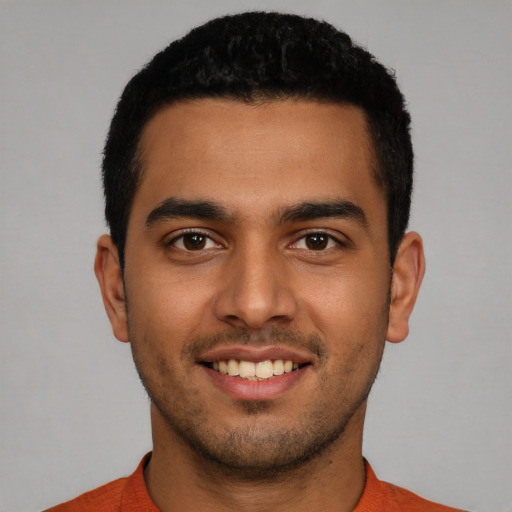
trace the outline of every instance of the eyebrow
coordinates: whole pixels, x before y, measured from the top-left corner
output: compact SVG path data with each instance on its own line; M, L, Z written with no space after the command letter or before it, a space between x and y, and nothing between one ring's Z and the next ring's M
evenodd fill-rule
M285 207L279 211L275 217L277 225L292 222L300 222L324 218L333 218L352 219L364 227L368 225L366 216L363 209L347 199L339 199L332 201L308 201ZM224 207L215 202L204 200L188 200L171 197L164 200L150 212L146 219L145 226L150 228L159 223L167 220L185 217L207 220L225 222L232 221L233 217Z
M283 208L278 217L278 223L297 222L312 220L323 218L337 218L354 220L359 224L364 227L368 226L367 218L363 209L349 200L345 199L339 199L332 201L305 202Z
M204 200L188 200L171 197L161 202L157 207L152 210L146 219L145 225L148 229L160 222L171 219L186 217L217 221L227 221L231 219L231 215L229 215L225 208L215 203Z

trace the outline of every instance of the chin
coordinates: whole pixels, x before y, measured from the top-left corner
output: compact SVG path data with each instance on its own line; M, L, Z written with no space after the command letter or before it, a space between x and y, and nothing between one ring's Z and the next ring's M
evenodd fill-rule
M171 435L179 437L192 451L204 471L213 471L217 475L221 473L244 480L265 480L306 468L316 459L324 455L329 449L342 442L345 429L354 416L355 411L337 417L335 422L333 417L327 417L318 410L308 417L303 417L300 424L280 426L276 420L269 420L268 411L271 405L267 402L249 402L238 404L247 414L243 427L238 421L237 426L225 424L214 429L202 414L178 418L154 402L160 416Z

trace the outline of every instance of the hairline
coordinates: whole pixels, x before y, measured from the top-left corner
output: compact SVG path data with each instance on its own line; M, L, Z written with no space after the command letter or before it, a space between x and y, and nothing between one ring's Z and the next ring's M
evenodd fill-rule
M365 129L368 139L368 147L370 154L370 170L377 186L383 192L387 205L388 199L384 182L382 165L379 161L376 141L373 133L371 119L366 109L352 102L314 96L310 97L300 94L291 94L281 93L275 96L259 91L251 98L241 98L235 95L209 95L205 94L192 97L179 98L164 102L154 109L141 126L138 136L134 154L130 162L130 171L137 177L132 200L133 201L145 175L144 163L145 155L142 143L147 127L154 118L164 110L170 107L181 104L189 104L206 100L217 100L229 103L240 103L257 107L291 100L323 105L336 105L354 108L360 111L364 117ZM131 211L131 206L128 218Z
M129 222L134 201L144 178L146 171L144 164L145 156L142 142L149 123L160 113L164 110L175 105L188 104L205 100L216 100L234 103L240 103L257 107L264 106L271 103L282 102L290 100L329 105L339 105L358 109L362 114L364 118L370 157L370 171L376 185L383 194L386 206L386 220L389 257L393 262L394 256L391 252L389 229L389 199L383 175L384 171L378 155L378 146L373 132L371 116L365 108L353 102L320 95L308 95L299 93L269 92L260 90L255 92L249 97L244 97L234 94L209 94L205 93L190 95L184 95L168 101L163 101L151 111L141 126L138 135L134 153L129 164L130 172L135 179L135 184L129 205L127 205L127 212L124 224L123 246L117 249L122 253L121 259L124 267L126 243L128 234Z

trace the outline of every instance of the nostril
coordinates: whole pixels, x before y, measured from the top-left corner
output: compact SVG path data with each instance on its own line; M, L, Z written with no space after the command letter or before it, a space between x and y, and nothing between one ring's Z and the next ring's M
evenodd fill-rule
M265 267L265 272L257 270L262 266L256 264L252 265L246 272L236 272L236 268L227 276L223 286L214 296L212 302L213 313L218 319L233 326L258 330L272 323L278 323L288 322L296 316L298 308L297 301L285 277L285 272L281 272L277 275L268 275L270 264ZM249 266L251 262L246 260L245 267Z

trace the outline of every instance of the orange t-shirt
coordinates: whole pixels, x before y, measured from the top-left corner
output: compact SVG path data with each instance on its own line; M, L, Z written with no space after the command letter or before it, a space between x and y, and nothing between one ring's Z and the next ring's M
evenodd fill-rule
M149 495L146 488L143 473L151 454L149 453L143 458L135 472L129 477L121 478L79 496L72 500L47 510L46 512L159 512ZM366 483L364 491L354 512L462 512L462 511L426 500L400 487L378 480L369 464L365 461L366 473Z

